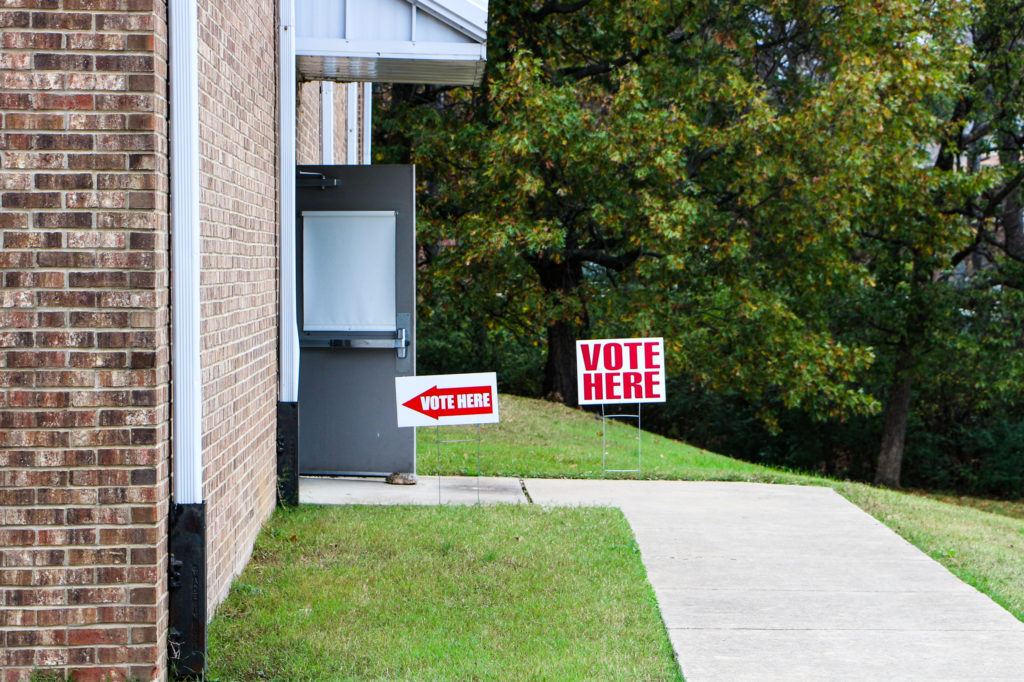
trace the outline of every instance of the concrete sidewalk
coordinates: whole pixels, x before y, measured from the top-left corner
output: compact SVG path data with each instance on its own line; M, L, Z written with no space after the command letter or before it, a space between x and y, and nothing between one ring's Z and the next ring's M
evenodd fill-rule
M620 507L633 528L673 646L687 682L715 681L878 680L1024 680L1024 624L829 488L739 483L528 479L524 485L534 503L549 505L596 505ZM301 479L300 500L325 504L438 504L438 477L423 477L417 486L395 486L351 479ZM480 479L480 500L485 503L528 503L518 479ZM476 503L476 478L442 478L439 484L443 503Z

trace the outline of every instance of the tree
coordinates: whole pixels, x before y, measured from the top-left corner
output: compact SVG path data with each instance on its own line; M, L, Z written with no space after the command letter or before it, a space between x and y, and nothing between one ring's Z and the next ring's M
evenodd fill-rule
M662 333L669 339L670 361L708 386L773 397L822 417L874 411L878 403L857 386L857 378L874 358L870 345L838 339L827 306L870 285L870 268L854 256L880 170L895 173L894 186L910 178L903 164L918 164L928 127L913 124L921 104L939 98L955 77L960 57L926 38L956 20L955 4L912 7L893 0L837 6L815 1L754 6L743 3L585 0L523 4L506 0L490 4L489 62L484 84L476 90L401 87L390 91L380 142L386 159L413 161L420 165L423 308L443 307L488 315L491 324L544 328L547 348L544 391L575 404L573 340L596 330L620 329L633 334Z
M950 83L943 98L916 112L913 120L934 127L933 162L915 161L902 184L885 183L864 218L863 246L870 254L870 266L879 284L859 302L870 323L861 330L862 339L880 349L882 368L886 368L885 417L875 483L898 488L915 383L965 354L965 345L984 343L975 320L1005 297L1002 285L1018 286L1024 244L1020 197L1024 112L1021 76L1024 71L1024 5L998 0L984 0L971 4L963 22L947 23L943 38L929 37L935 49L971 53L955 83Z

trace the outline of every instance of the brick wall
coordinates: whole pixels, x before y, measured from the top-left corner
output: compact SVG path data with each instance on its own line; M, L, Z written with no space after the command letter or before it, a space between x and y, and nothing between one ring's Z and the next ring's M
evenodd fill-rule
M296 137L296 164L320 165L321 161L321 138L322 132L320 123L321 113L321 95L319 82L301 82L297 84Z
M321 165L323 131L321 124L321 82L304 82L297 85L296 122L296 164ZM334 94L333 106L334 120L333 130L334 150L334 160L327 163L346 164L347 134L347 88L345 83L335 83L333 90Z
M0 679L27 679L34 668L52 668L80 679L159 678L166 664L166 512L168 504L168 275L167 268L166 9L159 0L7 0L0 4L0 240L0 600Z
M276 494L277 314L277 236L276 3L242 3L224 0L206 0L199 5L202 262L201 283L203 408L204 495L207 505L208 603L211 617L216 606L226 596L231 580L247 564L258 529L274 509Z

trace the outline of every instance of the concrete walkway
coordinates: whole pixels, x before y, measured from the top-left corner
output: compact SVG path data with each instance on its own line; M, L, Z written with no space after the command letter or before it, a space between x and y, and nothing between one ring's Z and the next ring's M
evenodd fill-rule
M739 483L638 481L529 480L480 478L480 500L485 503L527 503L523 486L534 503L548 505L598 505L620 507L631 525L674 648L687 681L914 680L1024 681L1024 624L832 490L824 488ZM388 486L380 482L351 479L301 479L300 501L325 504L438 504L438 478L424 476L416 486ZM442 478L439 485L442 503L476 503L477 478Z

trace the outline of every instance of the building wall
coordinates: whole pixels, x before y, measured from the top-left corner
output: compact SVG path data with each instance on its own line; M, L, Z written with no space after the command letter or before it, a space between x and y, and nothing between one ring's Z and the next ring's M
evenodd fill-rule
M2 53L0 57L0 283L0 637L0 680L27 679L33 670L51 668L79 679L157 679L165 675L167 640L167 518L170 470L167 74L166 6L158 0L7 0L0 10ZM249 557L257 531L276 503L275 411L277 396L277 217L276 27L274 2L251 5L205 0L200 5L203 436L210 616Z
M209 618L228 592L231 580L244 568L251 554L257 532L276 504L276 436L278 290L277 278L277 120L276 3L242 3L224 0L205 0L199 4L199 32L202 258L201 280L204 494L207 510L207 569Z
M334 119L332 131L325 131L321 123L321 82L301 82L297 86L296 121L296 164L320 165L322 156L322 136L329 132L333 132L333 141L334 159L326 163L346 164L347 136L347 88L345 83L335 83L333 90L333 107Z
M166 9L160 0L9 0L0 5L0 240L0 561L0 677L6 680L28 679L33 668L52 668L80 679L160 678L165 667L167 619L166 584L169 457L166 74Z
M321 95L319 82L299 82L297 86L296 121L296 163L302 165L319 165L321 161Z

